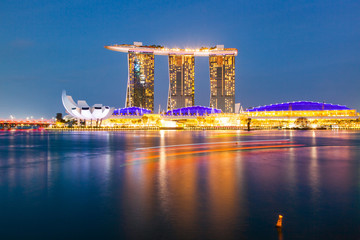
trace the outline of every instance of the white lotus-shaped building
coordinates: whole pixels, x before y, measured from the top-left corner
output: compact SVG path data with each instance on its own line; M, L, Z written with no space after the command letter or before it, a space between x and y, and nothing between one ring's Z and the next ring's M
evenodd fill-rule
M96 104L91 107L83 100L79 100L76 104L71 95L70 96L66 95L66 91L62 91L62 101L63 105L68 113L72 116L78 119L87 120L101 120L109 118L113 113L114 112L114 108L110 108L109 106L104 106L101 104Z

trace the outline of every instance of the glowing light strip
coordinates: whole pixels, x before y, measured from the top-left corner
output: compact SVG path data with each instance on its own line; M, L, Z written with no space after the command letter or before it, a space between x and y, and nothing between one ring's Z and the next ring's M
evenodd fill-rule
M184 146L171 148L167 148L167 150L168 152L173 151L183 150L191 148L202 149L212 147L220 147L226 144L228 146L229 144L227 143L223 143L225 144L209 145L211 146L205 145L198 145ZM271 141L269 142L256 142L242 143L241 146L248 145L253 145L272 144L281 144L285 143L289 144L290 143L294 143L291 141ZM150 149L146 150L142 150L138 152L137 153L141 154L157 152L161 151L161 149ZM237 145L237 142L236 143Z
M185 144L177 145L173 145L159 146L153 147L141 148L137 148L134 150L143 150L150 149L165 148L178 147L185 146L202 145L206 145L226 143L239 143L256 142L263 142L280 141L290 141L290 139L274 139L272 140L257 140L241 141L237 141L223 142L219 142L201 143Z
M105 46L105 48L109 50L128 53L130 50L130 52L151 53L155 55L189 55L200 56L221 55L233 55L237 56L238 52L237 50L229 50L225 49L225 50L214 49L210 50L206 50L190 49L186 51L187 50L175 49L160 49L143 47L135 46L118 46L114 45L116 46Z
M219 149L207 150L193 151L177 153L170 154L166 154L166 157L169 157L183 155L188 155L201 153L218 152L229 151L240 150L259 149L281 148L286 147L296 147L305 146L301 144L291 144L289 145L277 145L257 146L246 147L232 148ZM136 158L128 160L126 161L131 162L136 161L144 159L152 159L159 158L162 156L160 155L152 155L154 156Z

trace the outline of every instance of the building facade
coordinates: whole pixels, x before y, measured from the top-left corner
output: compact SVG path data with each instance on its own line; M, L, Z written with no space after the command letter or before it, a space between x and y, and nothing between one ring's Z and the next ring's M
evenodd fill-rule
M233 113L235 109L235 55L209 55L210 79L210 107L215 108L221 109L225 113Z
M154 113L154 55L168 56L169 60L169 86L167 106L168 110L186 107L190 107L195 105L194 98L194 67L195 57L209 57L210 79L211 91L210 96L210 107L221 109L223 113L235 113L235 57L238 53L237 49L233 48L224 48L224 45L217 45L213 47L204 47L193 49L168 48L158 45L142 45L142 42L134 42L134 44L117 44L104 47L107 49L128 54L128 62L129 72L125 107L137 107L149 109Z
M297 101L295 102L290 102L280 103L256 107L247 109L244 113L251 121L251 126L254 128L327 128L357 128L359 125L359 113L354 109L349 108L343 105L332 104L328 103L307 101Z
M154 53L137 52L133 52L129 51L128 56L128 79L126 99L126 107L138 107L148 109L154 111Z
M194 67L195 59L194 55L169 55L169 88L167 109L170 110L178 108L189 107L194 106Z

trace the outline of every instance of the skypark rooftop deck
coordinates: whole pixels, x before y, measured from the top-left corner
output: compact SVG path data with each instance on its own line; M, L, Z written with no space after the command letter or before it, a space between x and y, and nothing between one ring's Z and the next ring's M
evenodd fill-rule
M151 53L155 55L187 55L202 56L206 57L210 55L232 55L237 56L238 50L235 48L224 48L224 45L218 45L214 47L208 48L209 47L204 47L197 49L190 49L168 48L157 45L143 46L141 42L136 42L132 45L126 44L115 45L109 46L105 46L105 48L114 51L123 52L127 53L130 52Z

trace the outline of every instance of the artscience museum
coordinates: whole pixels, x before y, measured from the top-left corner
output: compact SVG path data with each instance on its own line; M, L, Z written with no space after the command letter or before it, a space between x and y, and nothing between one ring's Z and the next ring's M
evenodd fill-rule
M101 121L108 118L112 116L114 110L115 109L108 106L104 106L101 104L95 104L91 107L88 105L86 101L82 100L78 100L76 104L72 97L73 96L66 95L66 91L62 91L62 101L63 105L66 110L66 112L72 116L74 118L80 120L90 120Z

